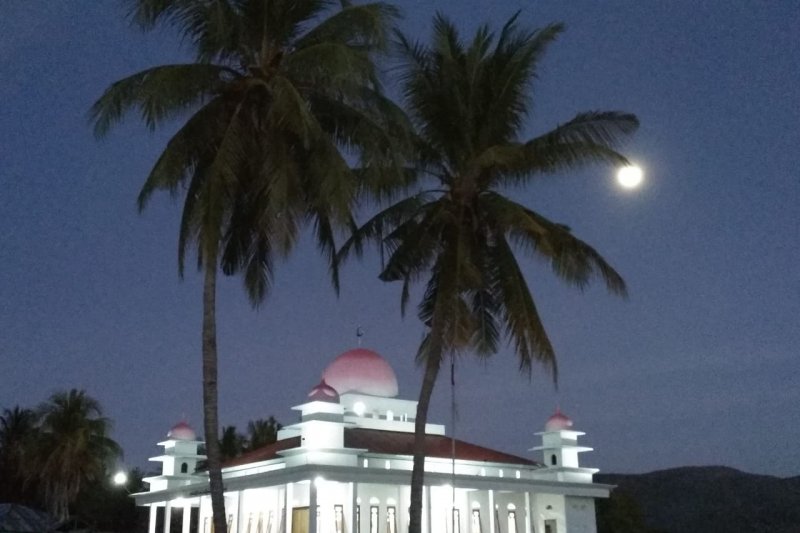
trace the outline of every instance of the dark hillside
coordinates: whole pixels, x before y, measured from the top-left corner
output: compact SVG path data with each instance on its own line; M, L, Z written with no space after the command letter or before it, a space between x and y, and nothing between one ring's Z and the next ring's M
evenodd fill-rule
M596 481L618 485L616 501L608 502L612 508L621 502L628 508L623 512L617 511L616 515L641 514L641 520L647 527L644 531L656 530L671 533L753 533L800 533L800 476L787 478L750 474L726 467L684 467L638 475L602 474L596 476ZM614 525L604 525L603 533L615 531ZM600 505L599 514L608 511ZM615 529L629 531L623 525Z

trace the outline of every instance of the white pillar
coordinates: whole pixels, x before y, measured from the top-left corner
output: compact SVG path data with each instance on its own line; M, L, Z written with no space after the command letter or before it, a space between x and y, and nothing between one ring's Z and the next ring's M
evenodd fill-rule
M532 523L533 519L531 507L530 493L527 490L525 493L525 525L526 533L533 533L533 527Z
M290 504L292 504L293 496L293 483L287 483L286 488L284 495L284 510L285 514L284 516L285 532L288 533L292 531L292 513L290 508Z
M192 508L191 503L185 503L183 508L182 527L182 533L189 533L190 529L191 512Z
M148 533L156 533L157 512L158 508L156 504L151 504L149 510L149 520Z
M317 487L314 479L312 479L309 484L309 533L317 533L318 529L317 520Z
M171 514L172 508L171 504L168 500L165 504L164 526L163 533L170 533Z
M244 495L244 490L238 492L237 499L236 527L236 531L243 533L245 532L246 523L244 515L244 507L243 503Z
M360 533L360 530L356 529L357 522L358 506L358 482L350 482L351 500L351 507L350 528L351 533Z
M424 521L426 528L427 533L432 533L431 508L431 486L423 486L424 495L425 499L424 512Z
M494 495L494 490L490 488L489 493L489 515L488 517L490 522L489 533L500 533L496 531L496 525L495 523L496 513Z

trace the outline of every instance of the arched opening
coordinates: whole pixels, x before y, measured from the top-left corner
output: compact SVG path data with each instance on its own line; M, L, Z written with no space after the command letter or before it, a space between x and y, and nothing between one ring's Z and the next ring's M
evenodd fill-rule
M188 473L188 464L185 462L184 461L181 465L180 470L181 473Z
M551 465L555 466L556 464L557 466L557 458L556 454L552 454L551 457Z

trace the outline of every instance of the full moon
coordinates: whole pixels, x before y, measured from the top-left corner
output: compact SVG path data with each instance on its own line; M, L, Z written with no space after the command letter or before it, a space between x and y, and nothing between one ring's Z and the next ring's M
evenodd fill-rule
M629 166L623 167L618 170L617 177L618 183L623 187L629 189L635 188L641 184L643 177L642 169L638 166L633 165Z

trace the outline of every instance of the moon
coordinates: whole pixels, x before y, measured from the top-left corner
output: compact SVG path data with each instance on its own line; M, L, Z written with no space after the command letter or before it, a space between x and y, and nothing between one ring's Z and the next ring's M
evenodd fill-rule
M638 187L641 183L643 179L643 171L639 166L633 165L620 168L617 173L617 181L623 188L630 189Z

